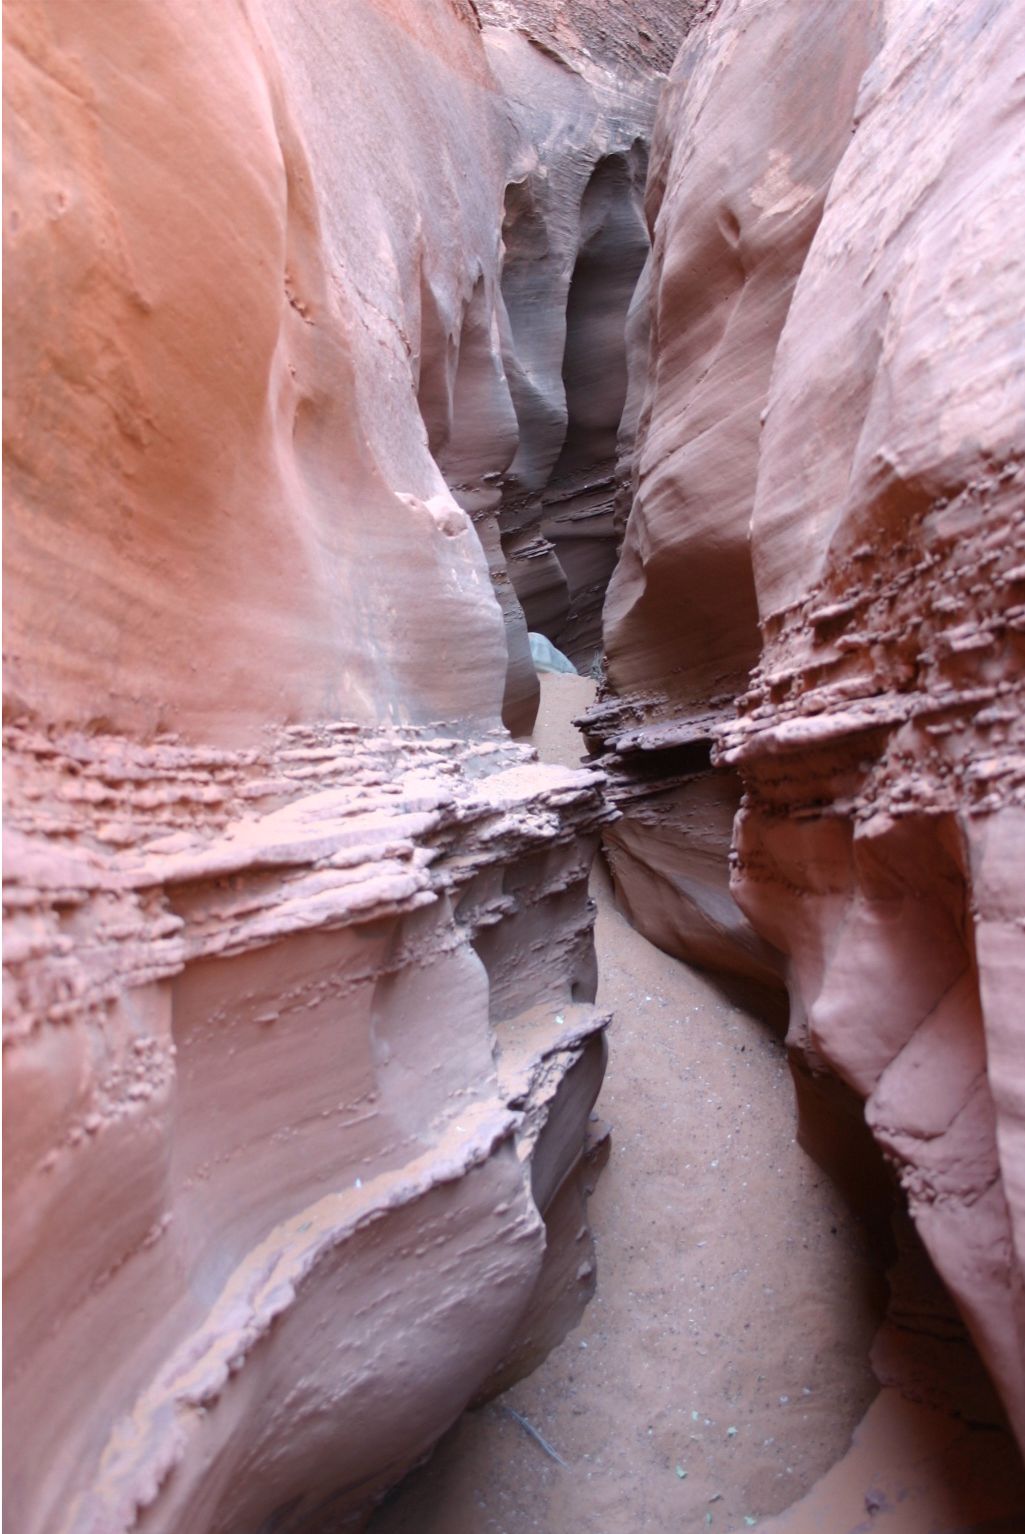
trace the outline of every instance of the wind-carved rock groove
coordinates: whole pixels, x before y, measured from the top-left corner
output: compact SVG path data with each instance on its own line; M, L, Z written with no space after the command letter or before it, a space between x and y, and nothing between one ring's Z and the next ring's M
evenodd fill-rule
M1020 49L1012 0L954 6L942 29L926 0L892 16L849 0L814 27L793 0L727 0L693 27L656 113L668 41L651 29L664 8L608 0L609 29L588 4L286 4L110 10L10 0L6 49L8 605L5 614L5 1031L10 1513L24 1531L323 1529L359 1520L464 1409L530 1367L568 1329L594 1284L581 1191L607 1021L596 1009L588 865L602 830L625 909L660 946L788 997L803 1130L840 1175L865 1166L864 1122L899 1171L912 1215L1022 1435L1024 1111L1020 1064L1023 500L1020 378ZM593 768L544 768L524 745L538 701L527 627L541 629L585 670L605 644L604 697L585 722Z

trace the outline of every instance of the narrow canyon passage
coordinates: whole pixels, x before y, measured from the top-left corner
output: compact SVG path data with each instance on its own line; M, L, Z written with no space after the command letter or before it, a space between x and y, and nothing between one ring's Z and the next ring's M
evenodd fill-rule
M419 0L5 1L4 766L4 1513L19 1534L745 1534L1021 1534L1025 1434L1025 337L1025 62L1018 0Z
M600 1006L613 1012L609 1065L597 1110L611 1125L611 1155L588 1206L598 1261L598 1289L579 1326L539 1369L501 1399L531 1422L567 1463L557 1467L499 1403L470 1414L373 1524L374 1534L525 1534L529 1530L622 1534L641 1529L706 1528L744 1528L744 1516L763 1516L787 1506L845 1452L851 1432L875 1391L867 1353L878 1319L879 1284L861 1235L834 1186L794 1143L793 1094L782 1043L763 1022L730 1003L709 979L654 948L619 913L602 863L593 871ZM594 685L582 678L545 676L535 740L542 758L575 765L583 747L570 719L589 703Z
M869 1359L888 1296L873 1241L834 1184L797 1144L793 1084L779 1033L757 1011L732 1002L712 979L654 948L620 913L602 860L593 871L600 1004L614 1014L608 1069L597 1109L611 1129L611 1153L588 1204L598 1263L598 1291L575 1329L535 1372L495 1401L466 1414L426 1464L395 1491L371 1523L372 1534L632 1534L652 1530L741 1532L771 1524L781 1534L854 1534L869 1527L894 1534L946 1534L977 1529L1012 1534L1025 1518L1025 1480L1015 1446L1007 1432L970 1426L970 1402L953 1392L946 1411L930 1411L879 1385ZM575 766L581 739L572 722L593 699L594 685L585 678L545 675L534 741L543 760ZM557 1464L524 1424L536 1430L563 1463ZM854 1450L850 1439L871 1408Z

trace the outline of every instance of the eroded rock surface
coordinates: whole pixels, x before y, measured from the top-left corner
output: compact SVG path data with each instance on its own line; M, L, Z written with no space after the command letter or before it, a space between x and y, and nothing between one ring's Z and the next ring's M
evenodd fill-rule
M661 76L650 70L619 74L567 38L561 46L506 29L487 29L489 57L515 113L525 152L506 188L503 221L502 295L507 318L506 369L518 424L518 447L492 490L502 548L530 629L543 632L586 671L600 646L600 606L617 555L612 510L616 480L616 439L626 394L625 320L631 296L649 247L641 206L649 138Z
M694 28L674 67L660 106L646 202L655 237L650 264L636 302L630 331L633 409L639 412L634 444L628 419L622 446L633 455L633 498L622 551L605 604L606 682L603 705L589 714L587 734L609 768L612 792L624 815L607 842L620 897L640 929L659 945L709 967L732 970L772 985L779 971L776 956L748 925L730 896L725 856L741 791L736 774L711 771L710 748L759 652L759 635L748 529L758 463L759 426L778 338L837 163L850 139L855 94L876 34L873 12L858 0L832 7L829 26L810 25L802 7L776 0L754 8L726 4L714 23Z
M505 181L497 219L499 288L481 265L472 288L452 294L450 278L435 279L429 254L420 270L421 327L417 390L432 452L457 502L473 516L506 620L509 661L504 717L515 734L529 734L537 703L537 682L529 662L525 627L544 633L586 670L600 647L600 607L616 555L613 503L617 482L616 443L627 387L624 327L630 299L649 246L642 208L648 144L664 69L692 6L658 22L633 6L497 3L479 5L484 55L502 101L494 120L501 126Z
M528 1365L568 1326L594 1284L578 1172L605 1056L585 880L606 807L598 774L543 767L498 722L531 714L525 626L518 683L481 542L445 480L472 486L513 458L520 430L502 364L501 234L504 194L524 152L471 4L90 7L68 4L12 5L7 12L7 485L5 982L8 1514L23 1533L338 1528L423 1455L471 1398Z
M660 71L694 7L622 0L285 3L7 6L7 600L5 646L8 1511L24 1534L353 1526L470 1402L514 1378L564 1332L594 1284L580 1174L605 1054L585 880L609 808L599 773L541 766L501 728L529 729L537 693L524 618L587 667L632 463L637 494L607 612L608 690L589 725L623 816L610 837L619 888L636 922L666 949L791 992L791 1049L808 1139L849 1170L861 1104L1019 1428L1024 1432L1025 1089L1021 1072L1023 481L1020 32L1012 3L804 8L788 0L707 5L663 106L648 193L651 261L641 198Z
M806 7L729 3L686 44L656 134L650 368L638 430L635 504L606 613L609 696L587 723L627 817L610 832L614 870L631 913L658 943L717 968L764 976L777 950L791 997L790 1037L808 1141L830 1137L833 1166L854 1161L838 1079L897 1169L923 1241L966 1318L1021 1438L1025 1438L1025 1074L1022 1069L1023 629L1025 402L1020 310L1025 276L1020 180L1025 157L1020 13L1013 3L830 8L830 27L809 26ZM734 831L732 902L725 891L727 834L743 789ZM702 771L710 752L724 775ZM728 700L742 686L736 719Z

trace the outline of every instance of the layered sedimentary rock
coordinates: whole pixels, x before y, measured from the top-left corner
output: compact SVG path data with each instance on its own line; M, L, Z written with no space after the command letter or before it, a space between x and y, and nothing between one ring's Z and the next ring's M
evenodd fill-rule
M795 295L772 379L753 517L754 568L766 642L722 756L742 770L749 798L737 824L736 894L762 931L789 953L793 1046L836 1073L864 1099L871 1132L897 1166L922 1239L955 1296L1025 1443L1025 1069L1023 1063L1025 768L1022 697L1025 680L1025 359L1019 321L1025 278L1025 224L1015 188L1025 164L1025 117L1018 87L1025 56L1016 6L962 6L952 15L914 6L898 21L859 91L858 129L835 177L828 207Z
M606 611L611 697L587 726L606 751L627 819L612 830L614 867L631 910L658 941L706 962L751 973L751 939L725 904L710 942L726 864L725 834L740 786L746 795L734 828L732 894L757 933L784 956L796 1071L809 1141L820 1137L826 1100L834 1165L855 1153L836 1106L861 1100L872 1135L898 1170L918 1229L987 1362L1021 1440L1025 1440L1025 1075L1023 1071L1023 580L1025 576L1025 373L1020 318L1025 272L1020 183L1025 154L1020 14L1012 2L935 7L925 2L892 10L830 6L828 29L795 4L726 5L686 48L658 140L654 194L661 202L652 269L652 369L640 425L637 492L623 559ZM770 82L744 93L750 49L779 60ZM727 774L718 793L698 770L702 750ZM672 139L677 128L710 125L707 170L698 138ZM731 721L725 700L754 660Z
M499 724L502 696L529 715L529 689L506 689L507 641L483 549L439 469L467 483L512 459L519 433L502 363L501 234L504 192L522 153L471 5L79 6L9 6L5 93L7 197L5 1058L8 1514L23 1532L339 1527L424 1453L469 1400L550 1346L594 1284L578 1174L604 1058L585 879L605 809L598 775L540 766ZM490 457L462 429L465 398Z

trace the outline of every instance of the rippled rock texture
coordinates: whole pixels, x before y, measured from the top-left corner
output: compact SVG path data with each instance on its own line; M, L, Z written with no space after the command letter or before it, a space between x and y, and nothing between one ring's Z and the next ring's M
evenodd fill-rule
M514 111L525 149L506 190L502 223L502 296L506 317L506 370L518 428L516 450L490 492L510 577L530 629L544 633L583 670L589 669L600 646L601 603L617 553L612 511L616 481L616 441L626 393L625 321L630 299L649 246L641 204L659 77L652 72L616 74L587 54L503 30L489 33L489 57Z
M759 422L781 329L838 160L850 140L855 95L872 43L871 12L857 0L834 6L829 26L811 26L800 5L725 6L716 22L694 28L674 67L660 109L647 196L654 245L631 325L632 394L639 418L634 456L634 497L621 555L605 605L606 701L587 721L592 744L605 756L623 816L607 841L620 895L633 920L659 945L711 967L739 972L771 985L778 976L778 958L750 927L730 896L725 856L741 791L737 775L710 771L710 748L759 652L758 614L748 535L758 463Z
M1025 364L1020 319L1025 267L1020 181L1025 155L1020 13L1014 3L830 7L830 27L810 26L805 6L728 3L686 43L662 110L654 148L651 349L636 452L636 500L606 610L608 694L587 725L626 817L609 832L613 868L629 911L656 942L711 966L766 979L777 966L791 993L791 1044L810 1140L829 1132L835 1165L853 1158L832 1080L863 1101L872 1135L899 1171L920 1235L959 1306L1025 1441L1025 1078L1022 1029L1025 812L1022 705L1025 616ZM732 823L732 895L725 886Z
M563 1332L594 1285L581 1186L589 1112L604 1069L603 1017L596 1015L588 867L606 811L598 774L543 767L498 722L529 723L533 678L518 604L505 604L522 652L506 683L508 644L488 567L502 581L499 540L474 536L475 489L511 463L523 434L509 384L501 237L507 192L537 159L494 66L495 56L564 71L523 36L483 27L471 4L80 5L12 3L6 56L7 338L5 1130L9 1516L23 1533L341 1528L425 1452L471 1398L529 1365Z
M505 94L523 149L504 191L502 289L506 319L503 356L518 427L517 449L495 477L488 500L497 513L496 535L529 629L544 633L586 673L595 666L601 648L601 604L617 557L625 483L618 439L628 387L625 329L630 303L650 245L643 207L648 148L660 88L680 37L701 7L690 0L668 7L651 0L482 0L485 35L489 59Z
M485 59L501 101L504 171L501 208L490 214L499 246L471 288L452 294L450 281L434 277L435 255L420 266L421 340L418 362L418 397L431 449L456 500L474 519L506 619L509 662L504 717L515 734L529 734L539 696L525 632L541 631L587 670L600 647L601 605L618 550L612 503L623 478L617 466L617 439L627 388L625 325L629 302L649 246L642 205L648 145L664 69L693 7L683 4L671 19L621 0L573 5L492 1L478 6Z

